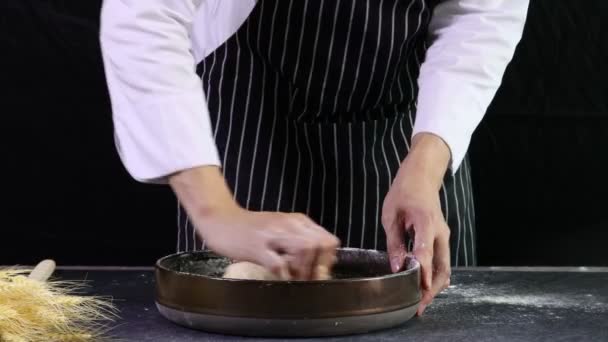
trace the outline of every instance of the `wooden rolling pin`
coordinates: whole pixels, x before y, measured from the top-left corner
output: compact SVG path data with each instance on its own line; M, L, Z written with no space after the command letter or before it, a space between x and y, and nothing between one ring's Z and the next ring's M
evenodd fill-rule
M47 281L54 271L56 267L56 262L50 259L40 261L37 265L28 276L29 279L35 280L43 282Z

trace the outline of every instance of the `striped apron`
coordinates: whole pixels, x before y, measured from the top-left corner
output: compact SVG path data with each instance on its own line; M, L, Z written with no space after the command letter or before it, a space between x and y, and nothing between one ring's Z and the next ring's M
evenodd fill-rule
M200 63L197 70L202 78L225 177L239 204L251 210L302 212L339 237L343 246L377 249L386 249L385 235L380 220L383 200L402 161L408 152L416 108L418 70L425 55L427 29L434 3L423 0L260 0L243 26L225 43ZM443 212L451 230L452 263L456 265L475 265L474 213L469 162L466 158L456 175L446 174L440 195ZM178 251L204 248L182 209L178 207Z

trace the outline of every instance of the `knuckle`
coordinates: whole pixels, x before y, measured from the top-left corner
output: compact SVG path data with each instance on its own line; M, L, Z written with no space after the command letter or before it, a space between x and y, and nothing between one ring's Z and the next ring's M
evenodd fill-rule
M430 269L432 261L430 260L432 260L428 255L427 253L423 252L414 252L414 254L416 258L423 268Z
M451 271L446 269L445 269L441 271L441 274L446 277L447 280L446 281L449 285L449 280L451 276Z
M419 240L414 242L414 244L413 248L416 255L433 256L432 243L432 241Z
M335 248L340 244L340 240L337 237L326 230L322 228L320 230L316 232L316 242L319 247L323 249L326 249Z
M321 241L319 245L318 244L318 248L316 251L320 253L326 253L336 248L335 246L330 243L325 241Z
M332 248L336 248L341 245L341 242L339 238L335 236L332 236L332 240L331 245Z
M449 281L449 279L451 276L451 268L448 266L438 266L436 270L436 273L447 278Z
M309 218L305 215L301 213L294 213L292 217L299 221L307 221L308 219Z
M323 240L322 244L322 248L327 249L333 249L337 248L340 244L340 240L336 237L332 235L328 238Z
M282 212L278 212L276 213L272 213L272 214L271 218L275 220L283 220L289 217L290 215L290 214Z
M293 215L295 214L291 214L281 218L280 224L285 225L283 226L292 228L299 223L299 221L296 216Z
M446 239L449 239L451 235L451 231L447 225L445 225L445 228L443 230L443 234Z
M450 228L445 220L442 220L441 228L441 232L445 235L449 237L451 232L450 229Z
M381 222L385 230L391 229L389 228L391 227L393 220L393 214L383 213L381 217Z

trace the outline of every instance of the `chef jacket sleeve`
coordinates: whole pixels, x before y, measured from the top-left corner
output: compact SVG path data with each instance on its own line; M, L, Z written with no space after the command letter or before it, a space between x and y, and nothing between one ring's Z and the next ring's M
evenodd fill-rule
M427 51L425 60L421 66L418 82L419 90L416 120L414 126L413 135L423 132L435 134L444 140L450 149L452 158L450 168L454 173L464 158L473 132L483 117L501 82L505 69L512 58L516 47L521 38L530 0L444 0L436 6L429 28L430 45Z
M207 165L220 165L219 159L212 132L208 109L200 78L196 75L196 62L192 52L190 33L196 11L202 0L105 0L102 7L100 36L105 72L111 100L116 144L120 157L128 171L135 179L143 182L166 183L168 175L184 169Z

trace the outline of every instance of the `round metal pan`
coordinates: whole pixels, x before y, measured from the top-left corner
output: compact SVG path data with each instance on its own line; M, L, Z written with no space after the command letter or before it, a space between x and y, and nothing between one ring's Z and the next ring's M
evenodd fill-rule
M363 333L397 326L410 319L415 314L420 298L420 267L416 260L407 258L405 270L392 275L386 253L376 251L346 248L338 250L338 261L334 269L334 279L323 281L270 281L227 279L221 277L222 269L229 261L208 251L175 254L159 259L156 264L156 303L161 315L173 322L191 328L217 333L233 335L275 337L309 337L330 336ZM218 265L204 268L193 273L191 265Z

